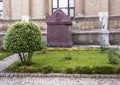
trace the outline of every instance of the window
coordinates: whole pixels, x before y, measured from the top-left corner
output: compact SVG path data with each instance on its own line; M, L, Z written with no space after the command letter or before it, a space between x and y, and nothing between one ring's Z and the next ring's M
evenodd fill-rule
M61 8L65 14L71 16L69 17L74 17L74 0L52 0L52 12L54 12L57 8Z
M3 4L2 0L0 0L0 19L2 19L3 11Z

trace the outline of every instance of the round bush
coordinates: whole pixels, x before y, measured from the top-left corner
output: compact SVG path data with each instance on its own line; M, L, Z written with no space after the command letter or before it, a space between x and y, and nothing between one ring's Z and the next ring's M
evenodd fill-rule
M17 22L11 26L8 30L6 34L4 39L4 43L3 43L5 48L9 50L11 50L18 53L19 52L23 52L36 51L41 49L42 38L41 37L41 33L38 27L38 26L31 22Z
M20 58L22 63L26 64L26 62L30 62L32 58L31 58L34 51L38 51L42 50L43 46L42 45L43 40L42 42L42 36L38 26L32 22L16 22L15 24L11 25L9 29L7 31L6 35L5 35L3 44L5 49L12 51L19 54ZM28 53L28 57L26 58L24 57L24 53Z

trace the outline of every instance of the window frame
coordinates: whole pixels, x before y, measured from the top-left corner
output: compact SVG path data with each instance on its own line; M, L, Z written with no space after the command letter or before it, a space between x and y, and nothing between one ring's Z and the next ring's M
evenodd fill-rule
M57 0L57 7L55 7L57 8L53 7L53 0L52 1L52 13L53 13L55 9L59 8L63 9L67 9L68 16L69 15L72 19L75 15L75 5L72 7L70 7L70 0L66 0L68 1L67 7L59 7L59 1L61 0ZM70 16L70 12L71 8L73 11L73 16ZM75 4L75 0L74 0L74 4Z

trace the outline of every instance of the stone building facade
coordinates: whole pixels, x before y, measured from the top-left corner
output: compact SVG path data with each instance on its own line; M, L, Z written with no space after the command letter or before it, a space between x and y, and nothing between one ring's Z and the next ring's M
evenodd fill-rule
M120 0L0 0L0 19L1 17L0 24L0 30L5 30L14 22L18 20L21 20L21 17L24 16L24 15L29 17L30 19L31 20L39 24L41 28L45 29L47 28L46 21L46 16L48 16L52 14L57 8L61 8L65 13L71 17L73 25L72 26L72 39L74 44L80 45L89 44L87 45L94 44L100 44L101 40L100 38L102 37L106 37L105 39L107 44L116 44L120 43L120 12L119 8L120 4ZM106 15L107 15L107 17L103 17L104 19L106 18L106 20L100 19L100 16L102 13ZM109 25L107 26L101 26L101 21L105 22L102 24ZM102 28L102 27L106 27L107 30L104 31L100 29ZM48 33L44 33L45 35ZM106 21L107 20L109 21Z
M53 3L56 1L54 0L2 0L3 2L3 19L7 20L11 19L15 20L17 19L21 19L22 14L23 15L27 15L32 19L44 19L47 15L51 15L52 13ZM66 1L68 1L72 3L74 2L74 18L79 17L97 17L100 11L101 12L108 12L109 16L120 16L120 9L119 11L120 0L113 0L115 1L111 0L63 0L63 4ZM60 2L59 4L61 4Z

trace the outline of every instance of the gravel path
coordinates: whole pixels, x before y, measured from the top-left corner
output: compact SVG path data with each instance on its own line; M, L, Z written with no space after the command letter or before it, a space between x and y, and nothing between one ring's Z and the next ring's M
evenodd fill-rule
M16 61L20 59L19 58L17 54L14 54L0 61L0 72L4 70L6 68L12 64Z

